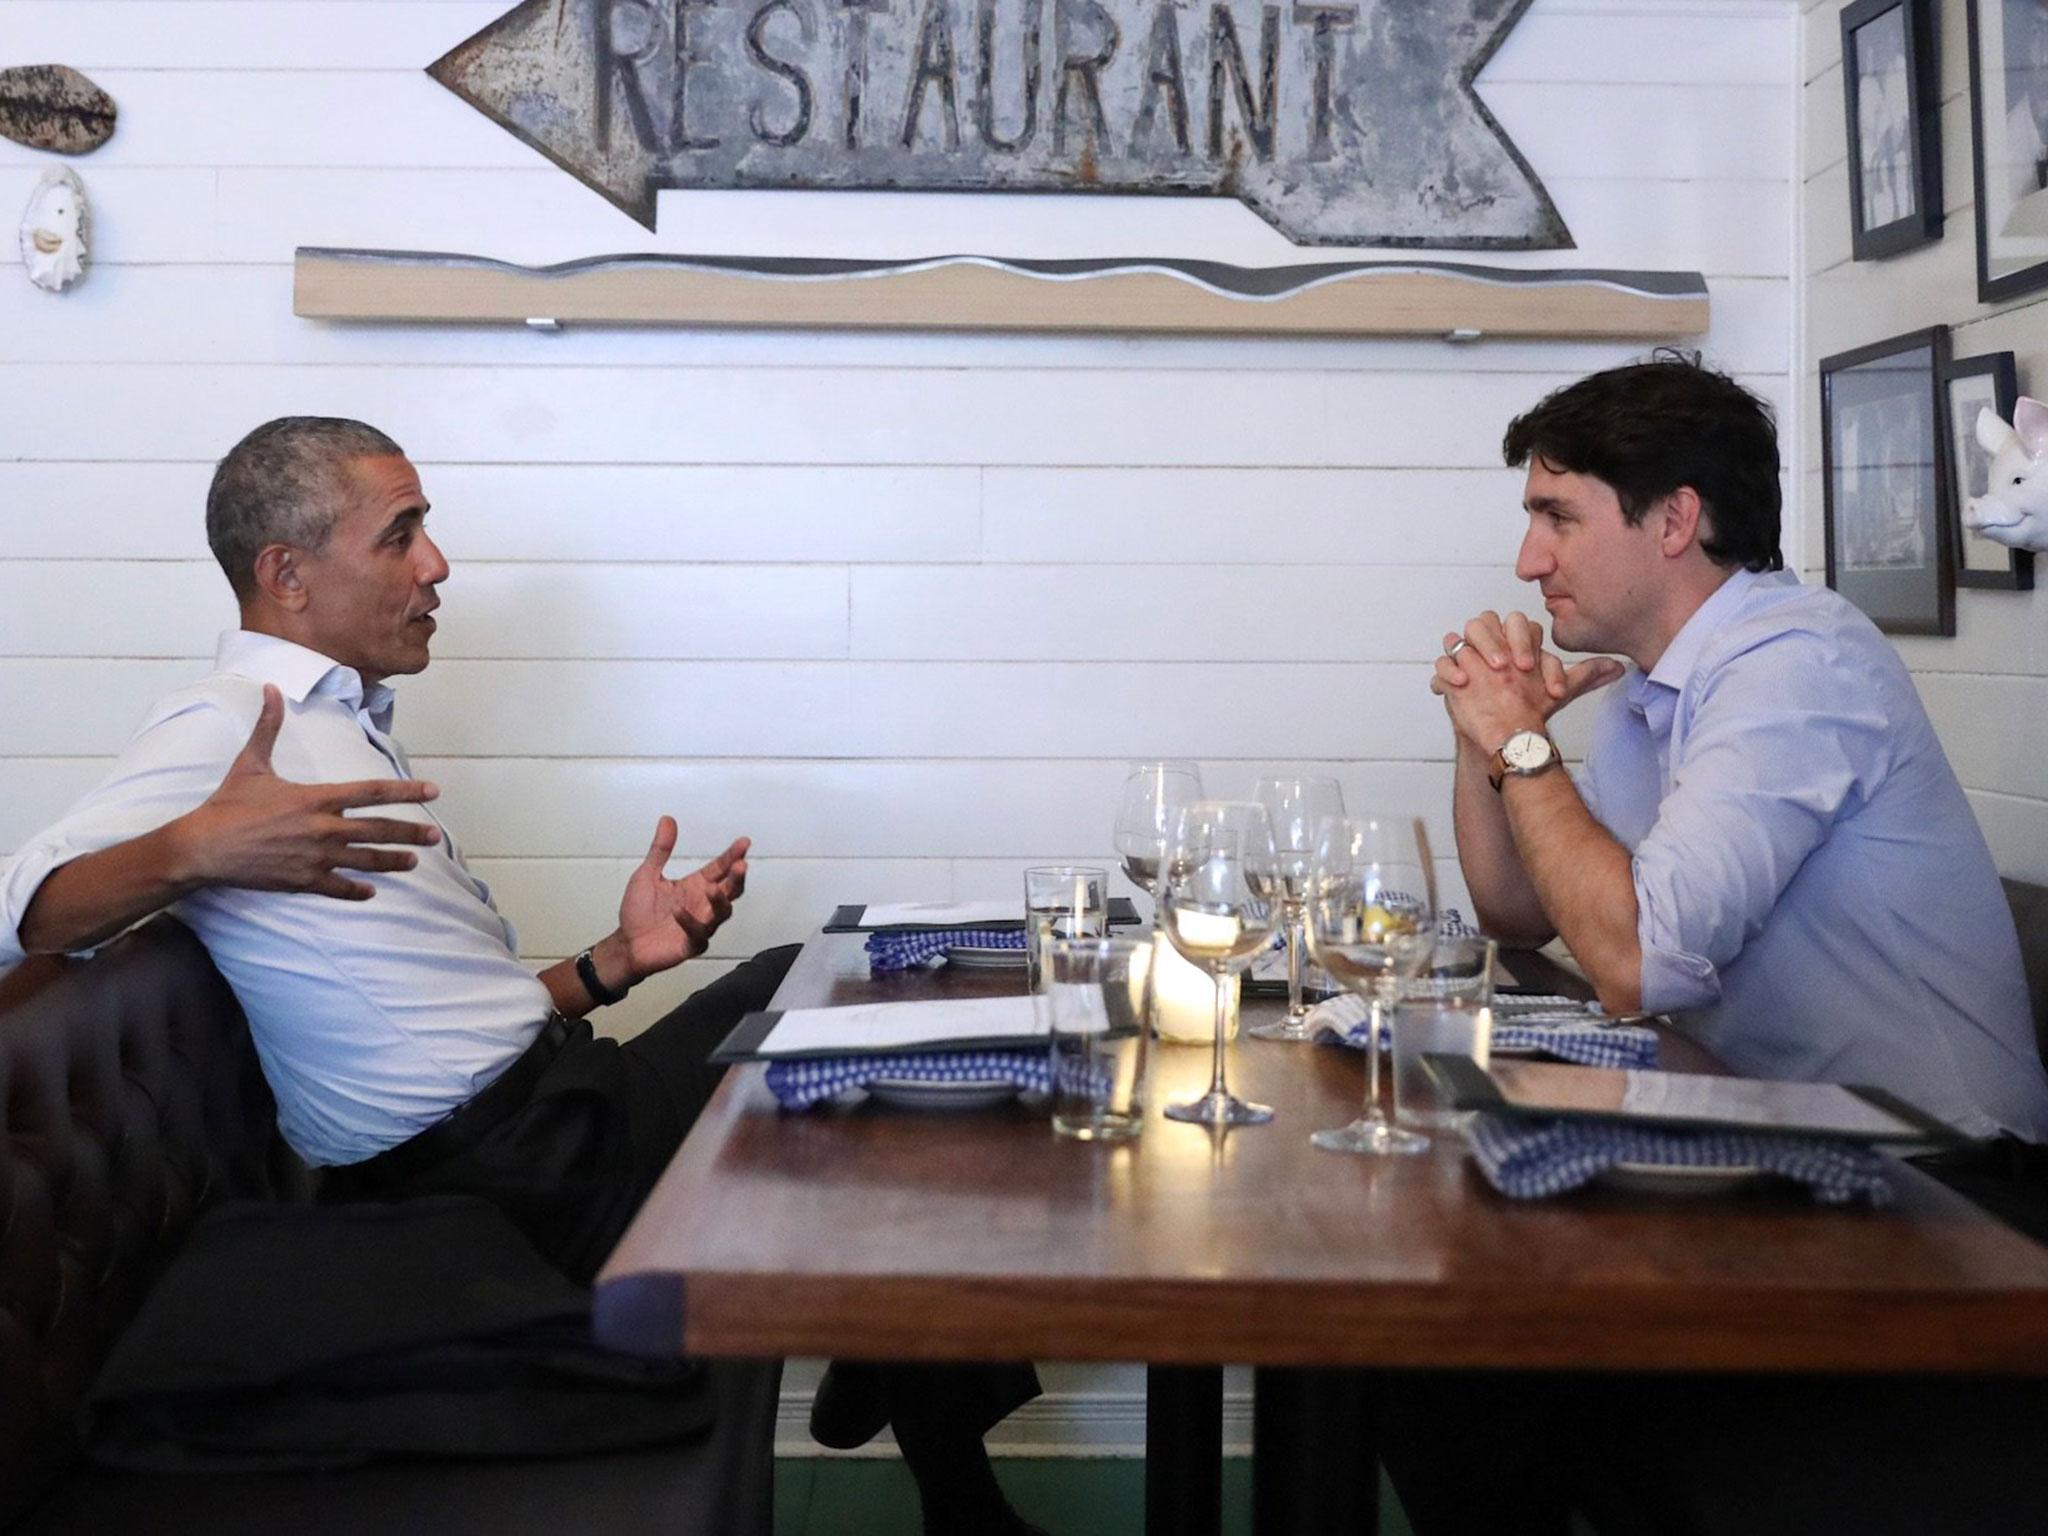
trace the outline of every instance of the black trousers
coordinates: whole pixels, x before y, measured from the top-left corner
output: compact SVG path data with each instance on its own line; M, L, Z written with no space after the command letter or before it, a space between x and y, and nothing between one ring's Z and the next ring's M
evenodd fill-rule
M520 1081L510 1103L496 1083L444 1125L363 1164L327 1170L320 1188L324 1201L395 1200L438 1194L478 1195L501 1208L549 1261L580 1283L592 1280L723 1078L724 1068L705 1059L745 1013L766 1008L802 946L790 945L764 951L690 997L644 1032L624 1042L596 1038L584 1020L555 1026L561 1040L530 1082ZM873 1381L877 1420L936 1411L944 1422L977 1424L981 1433L1038 1392L1035 1371L1024 1365L884 1369ZM462 1124L476 1110L484 1110L474 1130Z
M1417 1536L1570 1536L1574 1511L1602 1536L1808 1536L1832 1531L1868 1536L1997 1536L2048 1529L2048 1461L2039 1448L2048 1417L2048 1383L2007 1379L1710 1377L1430 1372L1384 1374L1378 1378L1378 1435L1382 1458Z
M502 1103L512 1082L494 1083L443 1125L364 1163L327 1170L321 1185L322 1199L340 1201L459 1194L483 1197L501 1208L549 1260L572 1278L588 1284L620 1237L721 1080L724 1069L705 1060L743 1014L766 1007L801 946L768 949L693 995L640 1035L623 1042L594 1037L587 1020L553 1024L560 1037L535 1077ZM515 1063L505 1079L520 1074L525 1063Z

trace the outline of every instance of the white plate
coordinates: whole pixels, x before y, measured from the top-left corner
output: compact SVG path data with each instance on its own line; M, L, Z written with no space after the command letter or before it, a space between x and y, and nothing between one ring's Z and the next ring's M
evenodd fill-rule
M943 953L949 964L970 968L1007 969L1024 970L1027 965L1027 952L1022 949L957 945L947 947Z
M870 1081L865 1090L878 1101L896 1108L932 1110L966 1110L992 1107L1016 1097L1021 1092L1015 1083L1006 1079L969 1080L949 1082L881 1078Z
M1754 1165L1719 1165L1690 1167L1625 1161L1617 1163L1598 1176L1594 1182L1610 1188L1640 1193L1685 1195L1719 1193L1732 1189L1760 1176L1764 1170Z

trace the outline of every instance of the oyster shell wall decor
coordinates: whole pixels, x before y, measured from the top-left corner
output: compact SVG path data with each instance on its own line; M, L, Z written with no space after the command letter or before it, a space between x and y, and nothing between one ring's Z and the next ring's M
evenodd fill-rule
M55 167L42 174L31 195L20 226L20 250L31 281L48 292L61 292L84 275L90 207L80 178L68 167Z

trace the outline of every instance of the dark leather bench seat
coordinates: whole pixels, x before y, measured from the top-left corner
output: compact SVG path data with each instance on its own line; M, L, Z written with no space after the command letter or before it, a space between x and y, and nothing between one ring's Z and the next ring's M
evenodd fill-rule
M236 1532L474 1532L490 1536L600 1528L766 1536L772 1523L772 1426L779 1369L750 1365L718 1366L723 1410L710 1439L652 1451L557 1458L385 1462L343 1471L179 1476L114 1473L89 1464L82 1455L82 1406L104 1359L206 1209L223 1199L308 1200L313 1181L276 1132L274 1105L235 998L188 929L164 917L117 941L89 962L35 960L0 979L0 1529L38 1532L118 1530Z

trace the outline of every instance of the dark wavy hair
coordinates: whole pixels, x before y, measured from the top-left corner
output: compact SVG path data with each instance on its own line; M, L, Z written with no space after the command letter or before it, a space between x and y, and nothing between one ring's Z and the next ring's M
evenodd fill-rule
M1595 476L1614 489L1627 523L1637 526L1652 505L1684 485L1695 489L1706 512L1700 547L1715 562L1760 572L1782 568L1780 459L1774 420L1767 404L1728 377L1702 365L1697 354L1660 348L1647 361L1600 372L1557 390L1508 426L1502 450L1508 466L1521 467L1534 457L1553 469Z

